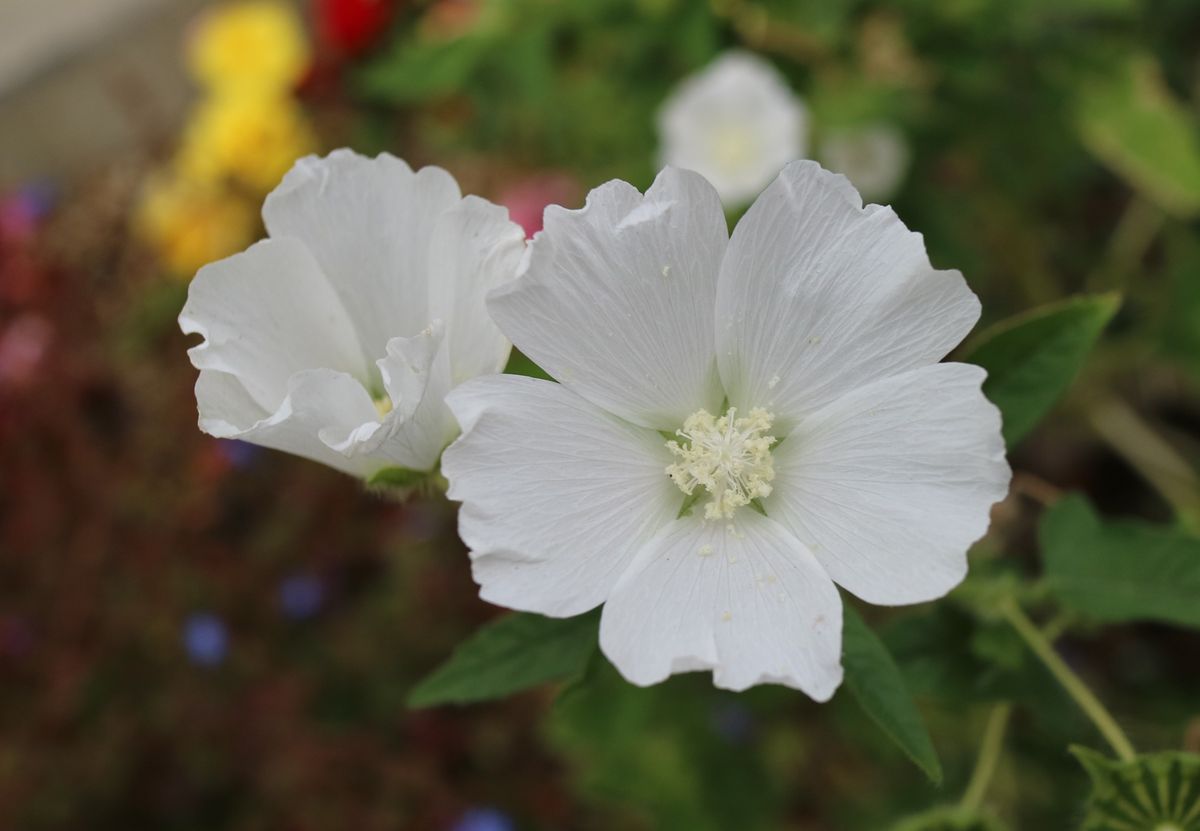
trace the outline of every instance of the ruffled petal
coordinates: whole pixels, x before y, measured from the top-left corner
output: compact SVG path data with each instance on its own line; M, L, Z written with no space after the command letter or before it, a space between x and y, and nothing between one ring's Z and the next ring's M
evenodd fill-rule
M977 366L949 363L925 367L857 389L805 418L775 451L775 491L764 503L768 513L800 538L836 582L869 603L893 605L921 602L942 596L962 580L967 571L967 548L988 530L990 507L1005 496L1010 478L998 411L979 390L986 373Z
M532 240L518 280L494 292L488 305L492 315L518 348L570 389L607 411L645 427L673 430L700 407L716 408L722 400L713 353L713 314L717 270L728 239L721 203L711 185L694 173L667 168L643 196L625 182L612 181L592 191L583 209L574 211L552 206L545 211L545 228Z
M272 238L290 237L302 240L320 265L352 318L366 354L373 360L385 354L387 342L397 336L412 336L426 327L432 318L429 312L430 237L440 215L460 202L461 194L453 177L443 169L429 166L414 173L405 162L386 153L371 159L342 149L322 158L312 156L300 159L265 203L262 215Z
M457 206L442 214L435 225L430 245L431 291L430 304L431 316L446 322L452 382L458 383L479 375L500 372L507 361L511 345L488 314L484 300L489 292L514 278L526 242L523 228L508 220L508 210L478 197L468 196Z
M829 699L841 681L841 600L836 588L804 545L779 524L753 511L743 510L732 524L705 522L690 516L674 521L645 546L613 589L603 609L600 636L601 649L627 680L639 685L655 684L675 673L711 668L716 686L740 691L759 683L779 683L801 690L819 702Z
M274 413L287 394L289 381L296 372L320 367L364 377L368 366L350 320L339 299L306 248L296 240L264 240L241 253L202 268L189 286L188 299L178 319L183 332L202 334L204 342L188 350L193 365L202 370L214 370L234 376L263 413Z
M774 412L781 431L853 389L941 359L969 332L979 316L979 302L958 272L932 269L920 235L909 231L890 208L873 205L863 208L858 194L844 177L827 172L811 161L789 164L753 205L734 231L721 271L717 303L717 343L721 377L732 404L741 408L762 407Z
M220 438L233 438L289 453L322 463L355 476L366 476L383 465L365 457L351 458L329 446L321 435L348 435L379 420L371 400L359 382L347 374L327 369L314 369L296 373L289 380L285 396L276 410L268 414L248 394L238 378L227 373L211 370L202 371L196 385L196 394L200 409L199 425L202 431Z
M446 399L465 432L443 455L442 469L450 484L449 497L461 502L459 534L471 550L474 576L485 600L508 607L562 617L581 613L600 604L641 545L678 513L683 496L664 473L670 459L661 436L608 414L557 383L504 375L478 378L455 389Z

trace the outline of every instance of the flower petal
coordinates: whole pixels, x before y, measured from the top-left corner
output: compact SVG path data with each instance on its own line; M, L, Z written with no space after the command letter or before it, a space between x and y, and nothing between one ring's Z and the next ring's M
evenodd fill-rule
M713 356L713 313L717 270L728 239L721 203L710 185L697 174L669 168L661 172L644 197L626 183L614 180L592 191L583 210L547 207L544 228L531 242L518 280L494 292L488 310L517 347L563 384L598 406L641 426L673 430L700 407L714 408L722 401Z
M370 398L360 383L347 374L327 369L314 369L295 373L289 381L286 393L277 410L266 415L247 393L238 378L227 373L211 370L202 371L196 385L196 394L200 409L200 429L219 438L234 438L290 453L325 464L352 475L363 476L382 466L379 462L364 458L350 458L332 448L320 437L324 434L347 435L379 420Z
M704 522L689 516L673 522L641 549L634 562L617 583L603 609L600 633L601 650L630 682L644 686L660 682L673 673L712 668L716 686L740 691L760 683L778 683L797 688L820 702L829 699L841 681L841 600L836 588L807 549L781 525L753 511L741 511L733 524Z
M639 547L678 513L683 496L664 473L670 459L660 435L615 418L556 383L505 375L481 377L456 388L447 399L465 434L443 454L442 470L450 482L449 497L461 502L459 533L472 552L474 576L484 599L499 605L561 617L582 613L602 602Z
M856 390L805 418L775 451L775 492L764 502L767 512L803 541L835 582L870 603L890 605L920 602L943 596L967 574L967 548L987 531L990 506L1004 497L1010 477L997 409L979 391L986 372L973 365L949 363L920 368Z
M427 167L414 173L405 162L385 153L373 159L340 149L323 158L312 156L300 159L265 203L262 215L272 238L294 237L304 241L338 293L356 327L367 355L372 359L384 356L390 338L416 334L429 324L428 283L430 236L440 214L458 204L461 192L452 176L441 168Z
M510 351L510 344L488 314L485 303L488 292L514 278L526 242L523 228L508 219L508 210L478 197L468 196L455 207L442 214L435 225L430 243L430 267L434 273L431 279L430 315L446 322L453 383L460 383L474 376L502 372Z
M957 271L936 271L930 266L921 235L908 231L891 209L874 205L863 208L859 197L847 180L806 161L789 164L754 204L735 229L720 273L717 304L717 340L720 371L731 403L741 408L763 407L775 413L780 430L859 386L940 360L967 334L979 316L979 302Z
M206 340L188 351L193 365L202 370L213 370L237 376L244 390L264 414L275 412L287 394L289 379L300 370L322 367L365 377L368 368L350 320L342 305L309 252L296 240L262 240L246 251L202 268L189 286L188 299L178 319L184 333L200 333Z
M394 338L387 344L387 356L377 363L393 408L374 429L366 428L334 445L337 450L353 455L366 455L390 465L420 471L433 471L441 453L458 432L457 424L444 399L450 387L450 372L444 325L439 319L419 335L409 338Z

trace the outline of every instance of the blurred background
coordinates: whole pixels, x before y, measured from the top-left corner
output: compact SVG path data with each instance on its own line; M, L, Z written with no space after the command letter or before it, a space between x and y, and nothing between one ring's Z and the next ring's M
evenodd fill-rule
M821 706L782 688L727 695L696 675L637 691L607 673L575 695L545 689L489 705L410 712L403 701L410 687L497 610L478 600L454 526L454 508L439 497L392 502L323 467L197 431L192 370L175 320L195 269L260 237L260 202L298 156L344 146L447 167L467 191L501 202L533 234L547 203L579 207L588 189L614 176L647 187L664 153L658 113L683 81L733 47L757 54L778 73L804 110L803 153L844 171L924 235L935 266L961 269L984 302L985 323L1082 291L1121 291L1125 305L1066 401L1014 454L1015 486L974 558L977 572L1036 572L1033 529L1041 504L1063 490L1084 490L1105 514L1164 521L1195 493L1200 422L1200 6L1193 0L711 0L233 0L0 0L0 829L620 829L681 828L885 829L900 816L955 799L969 775L990 701L1017 701L1014 728L989 801L1013 829L1064 829L1077 820L1087 779L1063 748L1093 735L1088 724L1003 625L977 619L949 601L871 616L904 669L942 753L946 784L930 785L845 696ZM1137 743L1200 750L1200 636L1141 624L1082 633L1059 643L1069 662L1096 684Z

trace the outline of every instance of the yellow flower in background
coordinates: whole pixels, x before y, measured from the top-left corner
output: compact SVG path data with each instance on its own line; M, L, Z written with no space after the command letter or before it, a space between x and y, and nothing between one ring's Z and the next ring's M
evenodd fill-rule
M222 187L202 183L171 173L161 173L150 178L145 185L135 218L135 230L156 252L167 269L178 277L189 279L202 265L229 256L246 247L256 237L258 228L256 211L239 195Z
M207 12L199 21L188 45L188 67L197 81L212 90L249 87L281 91L291 88L301 79L310 62L309 42L299 15L292 5L282 0L245 0L219 6Z
M208 96L194 111L184 135L179 158L180 169L187 175L201 182L214 182L228 178L260 195L275 187L295 160L316 150L316 138L304 111L294 99L283 95L228 91Z

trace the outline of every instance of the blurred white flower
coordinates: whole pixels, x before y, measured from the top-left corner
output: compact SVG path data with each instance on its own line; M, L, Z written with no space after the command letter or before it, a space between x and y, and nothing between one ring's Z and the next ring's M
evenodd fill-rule
M660 110L658 118L661 163L696 171L709 180L727 206L741 205L753 199L788 162L804 157L806 150L807 112L801 100L793 93L784 77L768 62L750 53L735 51L724 54L701 71L681 82Z
M786 684L824 701L841 682L841 601L835 583L869 602L891 605L925 601L943 595L965 577L967 547L987 531L990 506L1005 494L1009 478L997 409L981 395L982 368L938 361L973 328L980 305L958 272L932 269L920 236L907 230L890 209L863 204L847 181L808 161L790 164L752 206L730 239L716 190L696 173L667 168L644 195L619 180L593 190L581 211L550 207L514 282L492 293L488 307L504 333L560 383L510 376L476 378L447 398L465 433L442 458L484 600L553 616L574 616L603 603L600 647L628 680L645 686L682 671L712 669L716 685L739 690L763 682Z
M524 247L524 234L503 209L475 196L462 197L453 176L438 167L413 172L405 162L385 154L372 160L341 149L324 158L301 158L266 201L263 214L269 237L243 252L199 270L179 319L183 332L201 334L205 341L188 351L193 364L201 371L196 390L202 431L220 438L235 438L313 459L353 475L368 476L386 466L430 471L458 428L444 401L445 392L465 379L502 370L511 346L486 314L485 293L513 276Z
M893 126L885 124L873 124L868 126L831 130L820 142L820 159L826 168L846 176L866 201L875 202L886 200L894 193L906 174L910 156L908 145L903 134Z

